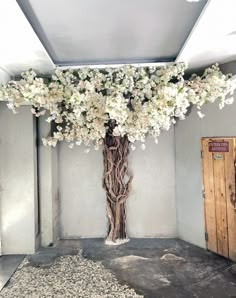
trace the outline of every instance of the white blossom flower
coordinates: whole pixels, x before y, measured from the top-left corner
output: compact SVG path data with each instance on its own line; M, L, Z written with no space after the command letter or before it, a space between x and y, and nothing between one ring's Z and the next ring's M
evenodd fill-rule
M70 149L73 149L74 145L74 143L70 143L69 146Z
M232 104L234 101L234 97L230 97L225 99L225 104Z
M90 152L90 148L88 148L84 150L85 153L89 153Z
M44 146L47 146L48 144L48 140L46 138L42 138L42 142Z
M205 114L204 114L200 111L197 112L197 113L200 118L204 118L205 116Z
M130 147L133 152L136 148L136 146L132 144L131 143Z
M145 150L146 147L145 144L141 144L140 148L143 150Z
M80 140L81 141L76 141L76 145L79 145L77 146L81 145L82 141Z

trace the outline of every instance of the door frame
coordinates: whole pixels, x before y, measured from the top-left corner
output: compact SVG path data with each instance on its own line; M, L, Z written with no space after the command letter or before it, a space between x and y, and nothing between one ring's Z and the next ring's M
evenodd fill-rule
M208 247L208 236L207 232L208 232L207 226L206 211L205 189L204 176L204 166L203 145L203 141L205 140L212 141L221 140L234 139L236 146L236 136L215 136L211 137L202 137L200 141L201 143L201 167L202 187L202 196L204 211L204 220L205 234L205 238L206 248L210 250ZM228 212L227 197L225 193L226 199L226 206L227 218L228 246L229 250L228 254L228 258L234 260L232 261L236 261L236 248L235 246L233 254L230 250L229 227L228 216ZM233 163L235 177L234 180L234 196L236 196L236 149L235 145L233 149L234 157L233 155L234 161L234 165ZM236 215L236 211L234 207L235 213ZM235 242L235 239L231 240ZM217 253L217 250L216 252L212 250L213 252Z

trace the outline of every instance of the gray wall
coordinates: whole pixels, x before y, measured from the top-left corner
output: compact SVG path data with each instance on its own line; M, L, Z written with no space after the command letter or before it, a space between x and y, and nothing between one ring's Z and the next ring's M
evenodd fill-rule
M201 137L208 137L236 136L236 102L232 105L227 106L221 111L216 104L208 104L203 108L203 112L206 116L202 120L198 117L196 109L193 110L186 120L178 122L175 129L176 163L176 191L177 209L178 231L179 237L187 241L202 247L205 247L205 242L204 235L205 231L204 222L204 209L202 195L201 157L200 155L201 147ZM230 63L223 66L222 68L226 73L231 72L236 73L236 67L235 63Z
M37 236L39 235L38 218L37 185L36 143L35 140L35 120L30 111L30 107L21 107L19 113L15 115L6 107L6 103L2 102L0 105L0 187L1 211L0 216L1 222L2 254L26 253L30 253L34 252L37 245Z
M45 121L47 116L41 116L38 121L38 140L39 146L38 151L39 159L38 157L39 169L39 187L40 209L40 221L41 243L43 246L47 246L50 244L55 243L59 236L58 208L59 207L58 184L58 147L54 148L44 146L42 142L42 138L51 135L51 125Z
M0 84L5 83L10 80L10 76L1 68L0 69ZM1 197L0 199L0 256L2 253L2 232L1 225L2 221L1 214Z
M9 73L6 73L3 69L2 70L0 66L0 83L5 83L9 81L10 80L10 76L7 74Z
M129 236L134 237L172 237L177 235L176 230L175 181L174 144L174 129L161 135L157 146L152 139L147 141L146 150L137 149L130 153L130 167L133 171L134 177L132 190L129 198L127 202L127 224ZM103 169L102 156L102 152L92 150L90 153L86 154L83 147L77 147L70 149L66 143L60 144L59 157L59 176L60 204L61 238L90 237L98 237L105 236L107 232L107 225L105 201L105 193L102 187L102 175Z
M134 177L132 190L127 202L127 222L128 234L132 237L174 237L177 235L176 214L175 189L175 172L174 149L174 128L169 131L165 132L160 136L158 145L150 137L146 143L146 150L144 151L138 149L130 154L130 166L134 174Z
M71 149L68 147L68 143L61 143L59 149L59 183L60 205L60 236L63 238L94 237L102 237L106 235L106 231L107 223L105 211L106 210L105 201L105 194L102 187L102 175L103 169L102 156L102 152L93 150L90 153L86 154L83 146Z

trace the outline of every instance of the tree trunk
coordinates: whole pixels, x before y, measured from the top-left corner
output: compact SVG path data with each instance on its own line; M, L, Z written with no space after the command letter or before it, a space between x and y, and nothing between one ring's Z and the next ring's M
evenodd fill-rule
M109 229L108 234L107 241L111 241L115 244L117 240L123 240L127 239L126 228L126 213L125 204L129 194L131 188L131 184L133 177L128 170L128 164L129 142L127 136L122 137L114 136L107 134L104 140L103 152L104 170L103 182L103 186L106 191L106 205L107 213L109 221Z

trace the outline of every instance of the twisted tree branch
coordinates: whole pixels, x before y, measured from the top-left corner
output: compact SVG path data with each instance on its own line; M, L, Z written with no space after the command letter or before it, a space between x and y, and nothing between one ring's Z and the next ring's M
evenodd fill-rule
M114 242L118 239L127 239L126 230L126 219L125 204L131 189L131 185L133 177L131 173L128 170L128 164L129 142L127 136L121 137L114 136L107 134L104 140L103 153L104 169L103 182L103 186L106 192L106 199L107 211L109 222L109 228L108 239ZM128 181L126 183L127 177Z

